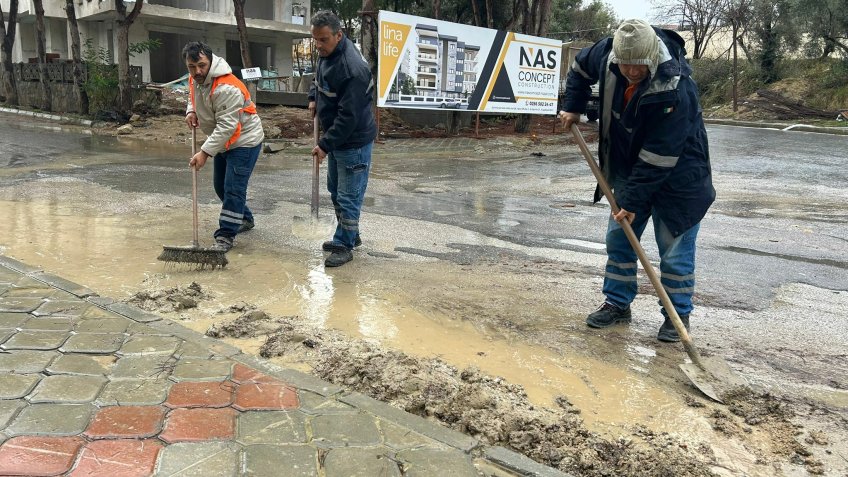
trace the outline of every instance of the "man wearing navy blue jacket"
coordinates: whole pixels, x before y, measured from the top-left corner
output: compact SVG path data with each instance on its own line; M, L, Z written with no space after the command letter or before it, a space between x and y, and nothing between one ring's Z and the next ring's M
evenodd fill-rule
M373 89L374 85L369 65L364 60L354 44L342 32L340 19L330 11L322 11L313 15L311 31L319 57L315 81L309 92L309 108L318 118L324 132L312 152L320 162L328 156L328 173L327 184L338 221L333 239L323 243L322 249L331 253L325 261L325 266L334 268L353 260L352 249L361 244L359 232L359 219L366 189L371 162L372 147L377 131L372 109Z
M620 211L610 218L606 238L607 260L603 289L605 303L587 317L587 326L601 328L631 321L630 305L637 293L637 257L619 223L627 219L640 239L650 217L653 223L660 256L661 281L688 331L695 283L695 245L700 222L715 199L707 140L697 86L690 76L692 69L685 58L684 41L675 32L653 28L643 20L626 20L617 30L612 38L606 38L580 52L568 72L564 110L559 115L567 128L578 122L587 105L592 84L600 82L599 160L605 177L613 189ZM666 315L657 339L667 342L679 342L679 336ZM602 197L596 188L595 203Z

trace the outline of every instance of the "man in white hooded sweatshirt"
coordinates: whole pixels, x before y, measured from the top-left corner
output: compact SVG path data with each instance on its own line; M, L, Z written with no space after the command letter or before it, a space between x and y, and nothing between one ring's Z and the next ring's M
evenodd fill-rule
M190 42L184 48L182 53L189 73L190 100L187 107L186 122L192 128L199 128L208 136L198 152L190 159L190 166L201 169L210 157L214 157L213 183L217 195L223 201L219 221L219 227L214 234L216 249L226 252L232 248L235 236L254 227L254 218L246 203L248 182L260 153L264 135L261 121L248 91L242 82L232 74L231 68L223 58L214 55L208 45L201 42Z

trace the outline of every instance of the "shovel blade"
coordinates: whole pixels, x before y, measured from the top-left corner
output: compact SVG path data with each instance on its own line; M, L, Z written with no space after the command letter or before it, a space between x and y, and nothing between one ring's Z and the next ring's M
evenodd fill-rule
M701 357L702 368L693 363L684 363L679 365L680 368L689 379L692 384L707 396L717 402L724 404L723 397L728 395L728 393L739 388L748 388L747 381L730 368L724 360L714 357Z

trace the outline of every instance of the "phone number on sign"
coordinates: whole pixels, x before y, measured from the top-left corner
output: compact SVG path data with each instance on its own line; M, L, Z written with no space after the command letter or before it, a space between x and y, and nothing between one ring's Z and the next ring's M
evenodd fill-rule
M533 106L548 107L553 106L556 104L554 102L550 101L537 101L531 100L526 102L527 107L528 106Z

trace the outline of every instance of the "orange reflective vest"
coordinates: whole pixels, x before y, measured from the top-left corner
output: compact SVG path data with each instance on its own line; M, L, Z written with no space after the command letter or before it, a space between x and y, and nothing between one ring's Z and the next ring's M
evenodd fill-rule
M239 89L243 95L244 101L243 107L239 111L240 113L257 114L256 106L252 101L249 92L243 83L231 73L214 78L210 92L210 101L213 93L220 84L225 84L233 86ZM237 141L241 134L242 125L240 119L234 133L224 146L227 150ZM190 98L193 107L196 112L195 91L193 78L189 75Z

